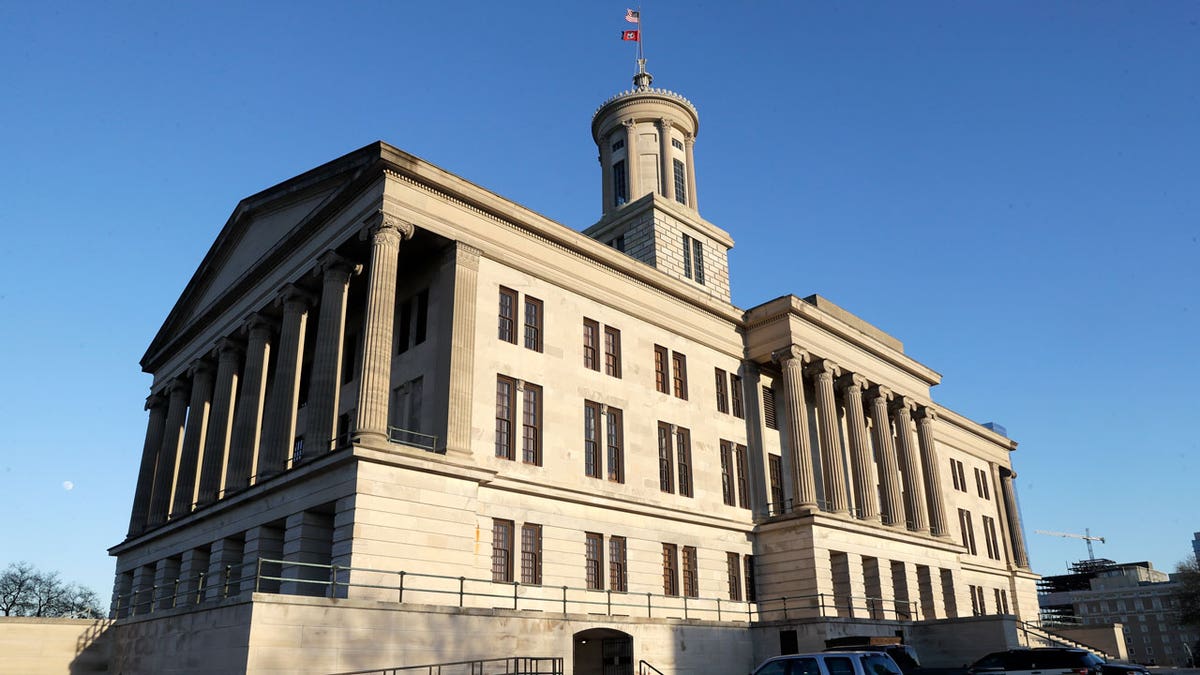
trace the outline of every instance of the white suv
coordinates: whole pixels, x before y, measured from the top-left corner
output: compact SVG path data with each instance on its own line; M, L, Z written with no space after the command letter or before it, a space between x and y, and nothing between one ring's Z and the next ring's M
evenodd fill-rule
M754 671L753 675L903 675L902 671L892 658L885 653L872 651L842 651L805 654L797 654L774 657L764 662Z

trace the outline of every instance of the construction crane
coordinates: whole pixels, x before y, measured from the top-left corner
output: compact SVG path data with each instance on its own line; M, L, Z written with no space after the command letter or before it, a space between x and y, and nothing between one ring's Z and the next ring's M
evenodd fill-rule
M1101 543L1106 543L1105 537L1092 536L1089 529L1085 527L1085 534L1083 535L1072 533L1039 530L1035 530L1035 533L1044 535L1055 536L1085 540L1088 548L1089 560L1095 560L1093 546L1093 542L1097 541Z

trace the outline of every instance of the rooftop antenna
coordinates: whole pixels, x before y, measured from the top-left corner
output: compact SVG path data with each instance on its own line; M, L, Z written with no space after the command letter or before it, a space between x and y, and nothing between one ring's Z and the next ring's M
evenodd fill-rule
M1093 542L1097 541L1101 543L1106 543L1105 537L1101 537L1091 536L1089 528L1085 528L1085 535L1052 531L1036 530L1035 533L1045 535L1079 539L1086 541L1088 550L1089 560L1096 560L1093 547Z

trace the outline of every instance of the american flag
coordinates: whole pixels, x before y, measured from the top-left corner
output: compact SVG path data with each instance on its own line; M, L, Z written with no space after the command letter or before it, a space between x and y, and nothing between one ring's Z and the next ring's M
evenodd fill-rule
M624 19L628 22L637 24L640 23L640 12L632 9L628 9Z

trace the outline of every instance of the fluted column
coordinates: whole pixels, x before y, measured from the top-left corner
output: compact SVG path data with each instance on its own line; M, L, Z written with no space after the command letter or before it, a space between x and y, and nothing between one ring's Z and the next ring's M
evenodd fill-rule
M320 268L323 279L320 311L317 329L317 339L308 397L306 439L314 457L326 454L332 445L338 413L344 343L346 308L350 276L362 268L330 250L320 257Z
M224 490L227 494L247 488L254 471L260 443L266 391L267 370L275 324L260 315L254 315L249 320L245 364L240 382L240 389L234 416L231 444L227 462Z
M842 388L847 418L847 425L852 465L854 497L859 519L879 521L878 497L875 474L875 466L871 451L864 413L862 392L866 382L862 377L855 374L848 374L839 379L838 383Z
M872 435L879 471L881 505L884 524L895 526L904 526L903 507L899 479L899 472L894 445L888 408L891 392L885 387L877 385L868 389L868 399L871 405Z
M792 471L793 497L796 511L816 511L817 507L805 395L803 377L803 367L808 358L808 353L795 344L773 354L773 359L780 363L783 373L784 394L788 413L789 437L789 449Z
M472 413L478 274L480 251L458 241L455 252L453 316L452 320L449 386L449 403L447 437L447 451L471 452Z
M940 463L937 453L932 428L936 415L935 409L922 405L915 413L919 446L924 473L925 493L929 512L931 532L936 536L949 536L949 531L946 522L943 491L940 476Z
M911 413L915 405L908 397L897 396L892 403L896 440L897 454L902 467L902 473L905 509L910 530L918 532L928 532L928 516L919 455L913 441L912 422Z
M623 122L626 133L626 156L629 202L633 201L641 196L640 188L641 184L639 170L640 164L637 143L637 134L635 121L631 119Z
M218 344L218 361L216 379L202 461L197 503L202 506L216 501L220 497L232 430L234 398L239 384L239 369L243 352L241 343L223 338Z
M360 440L371 441L378 444L386 443L389 437L388 418L392 359L394 310L397 284L398 254L401 241L412 237L414 229L413 225L380 211L368 221L367 233L371 241L371 255L366 308L363 329L363 346L362 371L359 381L357 420L357 436Z
M189 373L192 379L191 393L184 439L180 456L171 512L171 519L183 517L191 512L195 500L201 453L205 443L214 384L211 364L204 360L197 360L191 368Z
M675 200L674 183L672 170L670 137L671 123L665 118L660 118L657 122L660 144L660 168L662 188L661 192L663 196L669 200Z
M184 424L187 413L189 387L186 379L178 378L169 385L169 400L167 416L155 471L154 485L151 498L150 516L149 521L152 526L165 522L171 505L171 498Z
M685 174L689 193L687 197L687 204L694 210L698 210L698 200L696 188L695 171L694 148L695 136L692 134L685 134L685 147L687 163Z
M818 412L818 429L824 493L830 511L837 513L844 513L848 511L847 495L844 471L844 458L838 425L838 419L834 389L834 378L840 374L840 369L828 359L822 359L810 365L809 370L814 377L814 388Z
M166 420L166 402L163 396L156 393L150 395L146 400L145 408L150 413L137 480L128 533L129 536L134 536L144 531L148 520L151 496L154 486L155 468L161 449Z
M289 283L282 291L277 303L284 305L275 375L266 411L266 426L258 464L257 477L261 479L283 472L287 467L295 437L300 378L308 313L313 296Z
M1003 492L1011 545L1015 564L1021 567L1030 567L1023 539L1023 531L1020 521L1020 517L1016 502L1014 481L1016 473L1005 467L1000 467L1001 485Z

